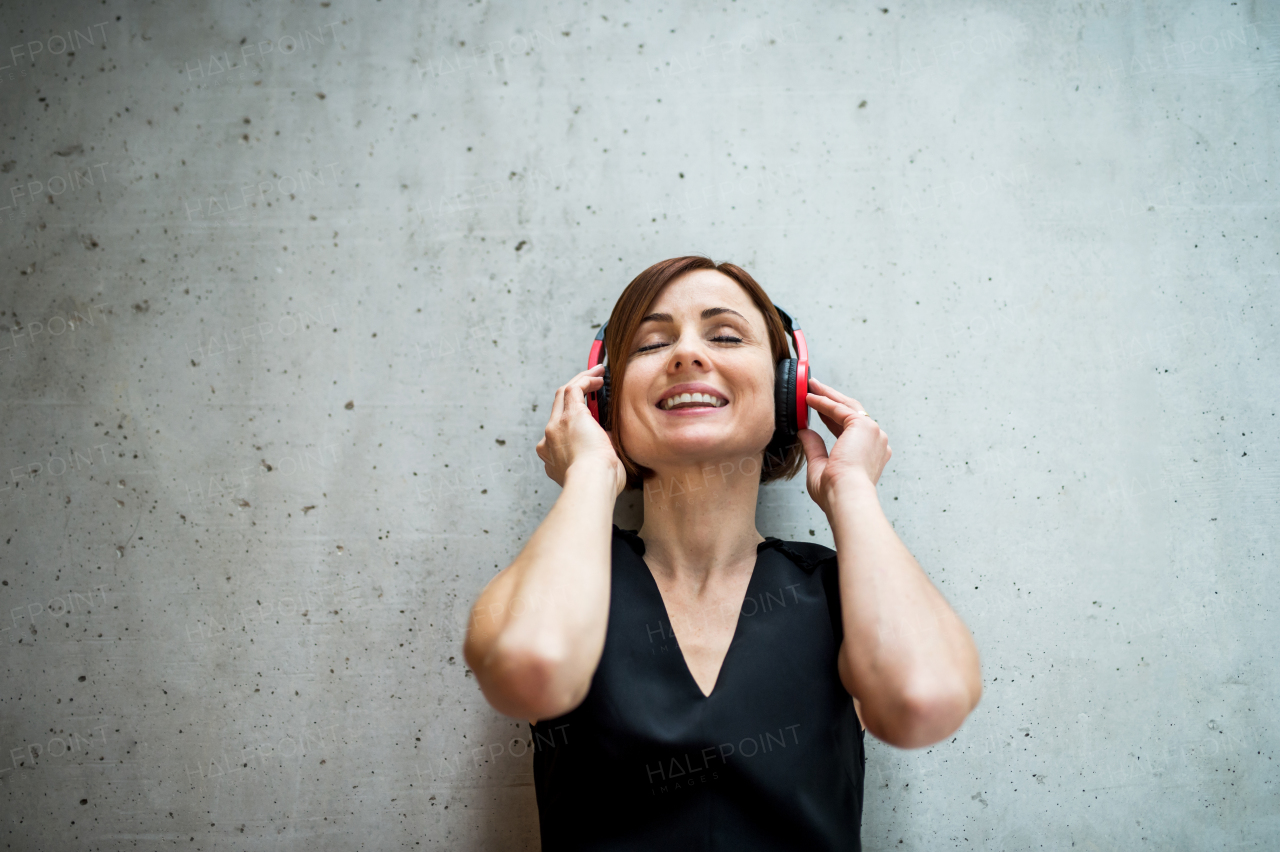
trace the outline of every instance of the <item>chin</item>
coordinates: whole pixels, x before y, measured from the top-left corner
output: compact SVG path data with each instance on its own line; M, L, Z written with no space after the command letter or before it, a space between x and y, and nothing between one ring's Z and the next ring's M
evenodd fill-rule
M768 444L772 434L753 440L743 440L742 433L718 428L714 430L692 429L677 430L676 434L669 434L657 452L651 446L638 453L628 450L636 463L651 469L689 464L692 460L706 463L724 460L739 460L760 454Z

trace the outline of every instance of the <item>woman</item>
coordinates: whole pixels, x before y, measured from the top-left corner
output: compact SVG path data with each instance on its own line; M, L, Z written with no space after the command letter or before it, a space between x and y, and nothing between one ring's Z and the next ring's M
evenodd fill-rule
M517 558L488 584L476 602L463 653L490 705L505 715L531 719L536 785L544 852L572 849L859 850L866 731L899 748L919 748L950 737L980 698L978 653L969 632L894 533L879 504L875 485L891 453L886 436L857 401L812 378L805 399L837 438L830 454L816 431L780 436L775 424L775 364L789 357L786 328L766 294L744 269L694 256L663 261L642 272L622 293L604 330L611 383L602 427L585 398L605 385L602 366L583 371L558 390L538 455L563 492ZM806 462L808 493L828 517L837 549L761 536L754 523L761 483L796 474ZM643 487L643 525L635 533L611 525L615 499L627 487Z

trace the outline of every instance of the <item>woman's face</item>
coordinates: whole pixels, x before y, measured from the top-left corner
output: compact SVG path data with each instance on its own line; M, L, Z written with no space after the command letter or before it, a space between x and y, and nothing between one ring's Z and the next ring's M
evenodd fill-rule
M694 270L668 283L651 305L625 356L629 361L618 403L620 437L624 448L637 464L657 470L731 459L735 462L762 452L774 434L774 383L775 367L763 314L738 282L715 270ZM683 393L704 394L685 399Z

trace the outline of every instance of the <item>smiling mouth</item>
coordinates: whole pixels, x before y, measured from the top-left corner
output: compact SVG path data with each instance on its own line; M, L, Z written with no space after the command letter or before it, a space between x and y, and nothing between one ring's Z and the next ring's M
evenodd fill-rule
M669 410L689 408L718 408L727 405L727 401L709 394L697 393L684 393L674 395L658 403L658 407L664 410Z

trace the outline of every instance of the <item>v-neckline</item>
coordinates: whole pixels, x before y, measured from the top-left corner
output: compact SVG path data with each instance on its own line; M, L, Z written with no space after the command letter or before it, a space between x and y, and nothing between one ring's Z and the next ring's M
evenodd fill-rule
M738 643L742 627L742 610L746 599L750 597L753 589L756 586L761 553L768 547L779 541L773 537L766 537L764 541L757 543L756 557L743 599L740 603L733 633L728 647L722 660L710 693L703 693L687 662L667 609L665 600L651 569L643 557L643 547L638 555L674 640L681 667L696 696L703 701L709 701L716 693L725 675L725 671L734 648ZM643 540L636 534L636 538L643 546Z

